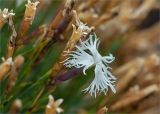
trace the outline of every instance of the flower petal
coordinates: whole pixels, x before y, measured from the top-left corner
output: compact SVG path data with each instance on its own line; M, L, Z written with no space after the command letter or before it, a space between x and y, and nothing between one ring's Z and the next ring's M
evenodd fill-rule
M95 63L94 62L94 61L92 56L83 50L82 51L81 47L77 46L76 45L77 51L73 51L67 55L69 55L69 59L68 57L64 62L64 64L65 66L70 68L73 67L79 68L84 67L84 70L83 71L85 75L85 70L86 70Z
M104 56L102 59L104 63L105 61L105 65L106 64L113 62L115 60L115 56L114 58L112 54L109 54L109 56Z
M58 108L60 105L61 103L62 105L63 99L59 99L55 101L55 104Z
M57 113L59 113L63 112L63 109L61 108L56 108Z
M102 64L104 63L100 63L96 65L95 70L95 77L91 84L90 84L88 88L87 88L82 91L89 92L91 95L91 97L94 93L95 98L97 94L103 92L106 94L107 90L108 92L108 88L109 86L114 93L115 93L115 89L113 83L114 83L113 79L114 80L113 78L109 77L110 72L104 69L106 67Z

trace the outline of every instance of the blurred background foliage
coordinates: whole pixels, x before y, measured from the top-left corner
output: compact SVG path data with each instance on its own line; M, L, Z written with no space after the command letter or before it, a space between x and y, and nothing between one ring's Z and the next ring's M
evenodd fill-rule
M106 96L102 94L95 98L85 93L81 92L90 82L93 78L94 74L93 69L87 71L87 76L83 76L82 74L55 87L55 91L49 91L45 90L38 101L36 103L36 108L32 109L32 113L43 113L48 102L48 95L52 94L55 99L61 98L65 99L61 106L64 110L64 114L93 114L102 107L105 106L109 109L108 113L125 113L150 114L143 111L157 106L157 102L150 106L148 102L147 103L148 107L138 108L143 102L150 97L155 96L149 94L124 106L116 109L116 108L112 110L112 105L114 108L114 103L119 102L127 92L137 84L141 90L150 85L158 85L159 83L160 74L159 63L153 64L157 67L146 72L141 67L145 67L145 64L140 67L135 67L141 71L132 71L136 73L132 78L128 79L125 77L129 77L133 74L127 74L135 65L127 66L128 69L122 73L116 73L120 68L133 61L138 57L141 57L144 61L148 61L151 59L147 59L152 55L156 55L155 59L159 61L160 51L160 22L159 24L160 16L160 2L157 0L153 0L154 3L151 3L152 0L123 0L125 1L117 0L77 0L74 8L82 21L83 22L90 26L94 26L98 37L102 40L100 51L103 55L111 53L117 58L113 66L113 75L114 73L117 77L119 81L120 77L123 84L123 80L125 85L119 85L121 86L125 86L123 90L115 95L110 93ZM38 38L36 35L32 40L21 48L17 50L13 56L13 58L19 55L24 56L25 60L19 71L17 80L15 86L8 94L5 89L7 85L7 78L0 82L1 91L0 94L0 111L4 113L8 112L12 104L15 99L20 99L23 105L20 113L29 113L35 99L40 93L47 80L49 75L47 73L55 62L57 61L71 34L72 28L69 26L63 34L64 39L56 42L48 48L43 56L36 54L32 56L32 54L35 50L35 42ZM56 16L60 9L63 9L66 0L41 0L37 10L35 18L26 35L29 35L42 25L46 24L48 25ZM12 8L15 14L13 20L17 31L24 16L26 0L0 0L0 9L8 8L10 11ZM7 45L11 32L7 23L6 23L0 32L0 58L4 57L6 53ZM141 75L149 76L146 74L152 74L151 78L156 78L155 81L149 82L145 82L144 86L139 85L146 78ZM155 99L158 99L159 92L155 91L151 93L156 95ZM155 108L151 114L158 114L158 108ZM38 55L41 61L36 64ZM128 82L125 83L125 78Z

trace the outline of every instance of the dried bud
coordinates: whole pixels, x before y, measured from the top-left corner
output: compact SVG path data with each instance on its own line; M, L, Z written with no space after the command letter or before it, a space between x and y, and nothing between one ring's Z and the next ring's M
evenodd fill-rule
M7 8L6 8L2 10L0 8L0 30L2 27L7 21L10 16L14 16L16 14L12 12L14 11L12 10L9 12Z
M17 69L18 67L19 69L20 65L22 65L24 61L24 57L20 55L16 57L14 61L14 64Z
M0 82L4 77L9 71L10 70L13 63L12 58L8 58L7 60L3 62L0 66Z
M20 66L23 64L24 60L23 56L20 55L16 57L12 66L11 69L8 79L7 90L8 92L11 91L11 90L14 86L16 82L18 73L19 71Z
M36 13L37 6L39 3L39 1L35 2L30 2L32 1L28 0L28 3L26 4L26 8L24 16L24 18L19 29L17 38L16 45L19 45L23 43L23 41L24 37L33 21Z
M20 99L16 99L13 103L10 110L10 114L17 114L21 108L22 107L22 103Z

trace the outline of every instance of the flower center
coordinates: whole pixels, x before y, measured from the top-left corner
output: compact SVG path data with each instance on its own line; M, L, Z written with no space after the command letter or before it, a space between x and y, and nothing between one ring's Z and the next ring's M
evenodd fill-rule
M102 58L100 54L98 53L94 53L93 57L94 61L94 64L100 63L101 62L101 58Z

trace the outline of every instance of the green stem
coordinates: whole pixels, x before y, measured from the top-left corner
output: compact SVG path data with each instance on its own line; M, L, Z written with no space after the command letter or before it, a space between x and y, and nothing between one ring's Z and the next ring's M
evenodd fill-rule
M31 108L30 112L32 112L32 111L35 107L37 102L41 96L45 89L45 87L44 85L36 97L32 104L30 110Z

